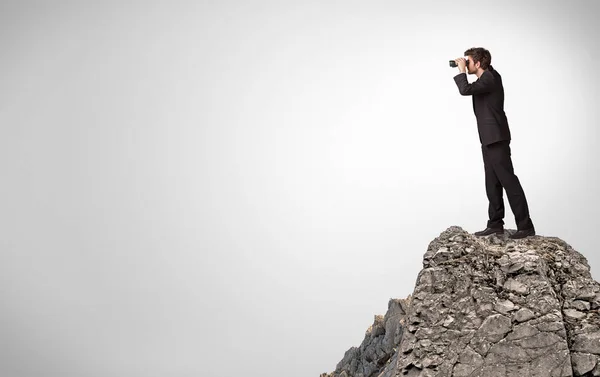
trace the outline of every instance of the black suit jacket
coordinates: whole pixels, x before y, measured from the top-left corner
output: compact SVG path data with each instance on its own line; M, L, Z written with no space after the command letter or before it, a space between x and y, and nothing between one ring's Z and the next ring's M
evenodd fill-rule
M507 119L504 110L504 91L500 74L490 65L474 83L468 83L466 73L460 73L453 77L461 95L472 95L473 107L477 123L479 138L482 145L486 145L503 140L511 140L511 136Z

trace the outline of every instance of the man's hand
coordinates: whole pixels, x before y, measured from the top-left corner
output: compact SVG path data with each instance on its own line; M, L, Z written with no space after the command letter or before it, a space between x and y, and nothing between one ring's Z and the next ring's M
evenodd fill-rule
M462 57L458 57L460 58L455 59L456 64L457 63L459 71L462 73L466 73L466 60Z

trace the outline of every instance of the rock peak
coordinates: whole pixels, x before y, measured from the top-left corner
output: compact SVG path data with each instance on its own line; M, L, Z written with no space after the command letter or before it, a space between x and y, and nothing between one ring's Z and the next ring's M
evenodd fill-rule
M350 347L332 374L324 373L320 377L435 377L534 377L600 376L600 285L592 279L587 259L560 238L539 235L515 240L509 238L507 232L501 236L476 237L457 226L451 226L430 242L423 258L423 268L418 274L413 293L404 299L390 299L386 316L378 315L367 331L360 347Z

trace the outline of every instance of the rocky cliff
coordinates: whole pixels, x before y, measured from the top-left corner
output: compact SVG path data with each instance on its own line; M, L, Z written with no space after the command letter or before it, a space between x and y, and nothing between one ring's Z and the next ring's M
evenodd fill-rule
M385 316L377 315L360 346L350 348L331 374L323 373L320 377L426 377L530 377L600 376L600 285L592 279L587 259L560 238L537 236L514 240L508 238L509 230L502 236L477 237L454 225L431 241L423 258L423 269L419 272L413 293L407 299L391 299Z

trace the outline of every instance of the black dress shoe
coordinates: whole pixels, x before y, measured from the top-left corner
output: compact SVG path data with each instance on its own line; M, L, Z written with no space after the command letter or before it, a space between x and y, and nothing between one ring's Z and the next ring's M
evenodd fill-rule
M534 228L529 228L531 229L518 230L514 233L510 235L510 238L513 239L517 239L524 238L528 236L533 236L536 234Z
M474 235L477 236L485 236L493 234L501 235L504 233L504 229L502 228L489 228L489 227L485 229L486 230L475 232Z

